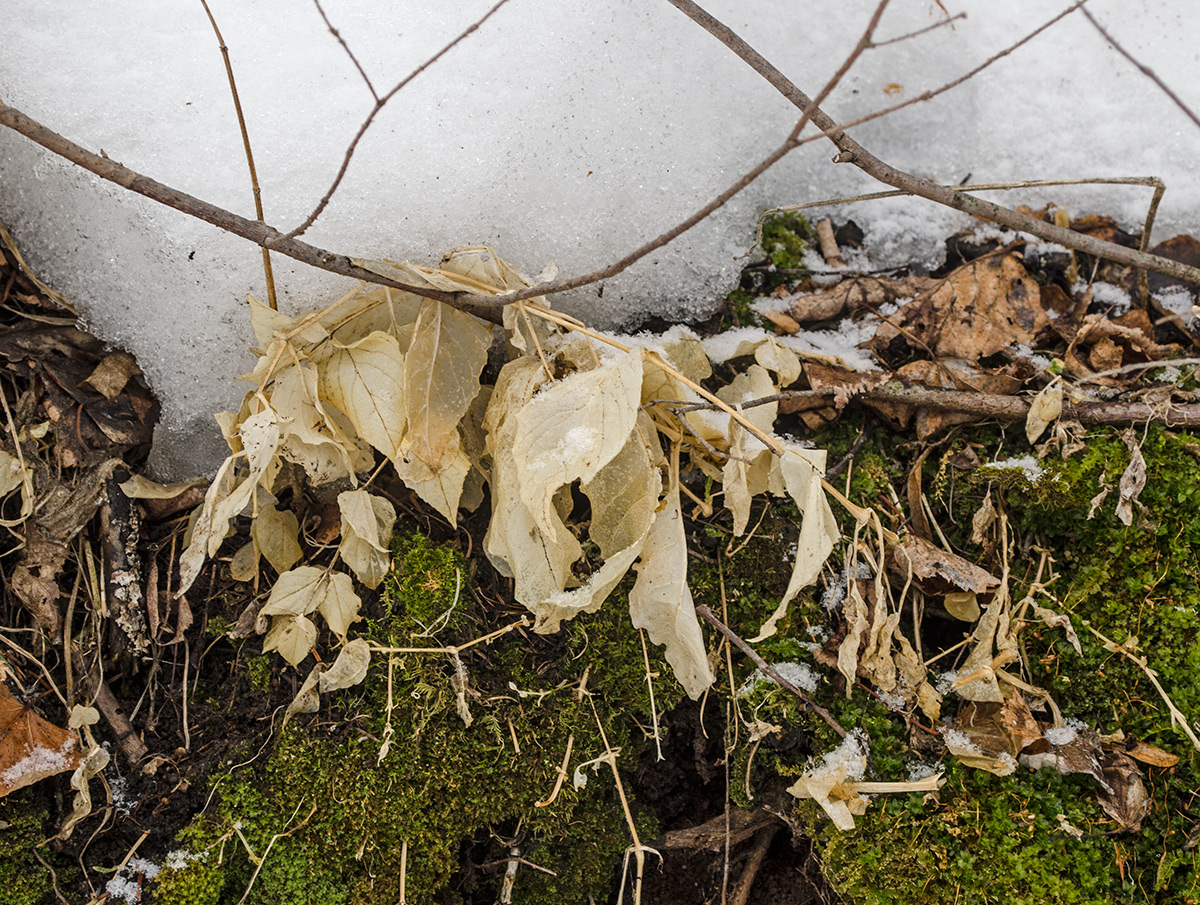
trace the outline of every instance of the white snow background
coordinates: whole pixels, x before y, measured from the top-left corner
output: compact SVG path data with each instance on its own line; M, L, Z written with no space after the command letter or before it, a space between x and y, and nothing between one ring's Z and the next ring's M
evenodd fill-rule
M633 249L695 211L781 142L799 114L757 74L663 0L512 0L477 31L395 97L364 140L335 199L305 240L334 251L434 264L452 246L485 243L531 274L553 259L564 277L591 270ZM266 298L258 248L103 182L0 128L0 212L37 272L78 304L90 329L135 354L165 406L152 463L164 478L211 469L222 453L211 413L234 406L246 386L232 379L250 364L245 295ZM2 0L0 99L83 145L191 194L253 218L248 176L221 55L199 0ZM1168 182L1155 239L1200 230L1200 182L1194 177L1200 131L1076 13L960 88L852 131L867 148L898 167L944 182L1151 174ZM230 51L253 144L268 222L286 231L297 224L324 193L373 101L352 64L307 0L210 0ZM733 284L763 208L883 188L849 165L831 164L832 146L822 141L799 149L710 220L606 285L582 290L558 303L599 328L627 324L651 312L673 319L706 311ZM879 108L919 93L960 75L1067 6L1067 0L893 0L877 37L898 36L960 11L969 18L914 39L867 52L824 107L841 122ZM813 95L841 63L875 6L866 0L708 0L705 5ZM324 0L324 9L383 92L485 12L491 2ZM1091 0L1088 9L1192 106L1200 107L1197 53L1200 14L1194 0ZM940 256L940 239L966 220L924 201L907 199L834 209L865 226L875 264ZM1130 229L1143 219L1149 189L1104 187L993 193L1002 204L1058 202L1073 212L1109 211ZM281 309L290 312L328 302L349 283L275 255Z

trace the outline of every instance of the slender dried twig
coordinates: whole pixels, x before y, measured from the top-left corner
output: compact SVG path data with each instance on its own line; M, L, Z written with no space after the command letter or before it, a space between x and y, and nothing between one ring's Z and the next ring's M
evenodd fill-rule
M240 129L251 180L256 216L260 224L265 222L260 185L258 180L247 127L237 89L229 52L219 28L206 0L200 0L215 34L223 58L234 106ZM277 302L275 285L269 249L262 247L263 264L269 307L277 310Z
M1196 125L1200 127L1200 119L1156 73L1133 56L1120 44L1111 35L1091 14L1088 10L1082 8L1081 12L1110 45L1158 86Z
M786 680L741 638L713 614L710 608L705 605L696 606L696 614L706 620L753 661L760 670L782 688L796 696L833 729L842 739L847 736L846 731L829 712L808 695Z
M399 92L418 76L458 44L473 33L509 0L499 0L486 13L435 54L424 62L381 97L376 95L376 102L347 148L341 165L333 182L316 207L301 224L281 237L280 241L294 239L305 232L323 212L341 183L359 143L385 105ZM368 87L375 93L368 79ZM335 37L341 40L335 31Z
M379 104L380 98L371 80L348 44L342 37L339 31L332 24L321 5L320 0L313 0L317 10L330 33L344 50L362 78L375 101Z

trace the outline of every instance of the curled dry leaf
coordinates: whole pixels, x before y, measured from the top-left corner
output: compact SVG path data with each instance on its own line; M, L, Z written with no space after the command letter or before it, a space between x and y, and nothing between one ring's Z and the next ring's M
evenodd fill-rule
M273 587L267 603L259 613L264 617L271 616L301 619L316 611L320 612L336 635L343 640L350 624L357 620L361 601L354 592L352 582L348 575L310 566L302 566L280 576ZM302 632L302 637L308 637L308 630L301 622L292 632ZM267 636L267 642L271 641L277 622ZM295 660L288 659L294 666L303 656ZM296 652L295 645L289 645L292 652ZM278 642L269 645L278 648Z
M1040 438L1048 426L1061 416L1063 403L1063 387L1061 381L1056 379L1041 390L1032 402L1026 418L1026 433L1028 441L1032 445Z
M1122 437L1130 453L1130 462L1120 480L1119 489L1120 494L1116 509L1117 516L1125 526L1131 525L1133 520L1133 506L1146 484L1146 464L1135 433L1131 428L1122 432Z

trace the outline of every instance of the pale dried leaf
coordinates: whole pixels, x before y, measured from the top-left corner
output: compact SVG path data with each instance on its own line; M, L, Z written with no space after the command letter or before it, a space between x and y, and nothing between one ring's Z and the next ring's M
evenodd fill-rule
M688 557L678 487L667 495L662 508L658 511L642 550L641 559L637 566L637 580L629 596L630 613L634 627L646 630L654 643L665 646L665 656L677 679L694 701L713 683L714 677L710 668L687 579Z
M252 581L258 573L259 551L254 541L250 540L237 550L230 562L230 576L234 581L247 582Z
M729 457L722 468L722 486L725 504L732 514L734 537L740 537L748 527L752 498L767 491L776 461L770 450L738 423L731 421L729 425L730 438Z
M171 500L190 489L204 484L204 480L196 480L164 484L153 481L140 474L134 474L127 480L118 485L124 494L131 499L164 500ZM7 492L0 487L0 495Z
M356 638L345 645L332 665L320 675L320 692L325 693L341 690L357 685L364 680L370 663L370 650L368 642L361 638Z
M954 618L967 622L975 622L980 616L982 612L979 606L976 592L953 592L945 595L944 602L944 607Z
M785 347L773 337L768 337L755 351L755 359L758 364L775 373L778 379L778 386L782 388L789 386L798 380L802 371L800 361L795 352Z
M868 801L850 787L853 782L862 778L867 764L865 744L856 733L847 736L839 747L808 768L787 791L794 796L803 799L810 798L816 801L840 831L847 832L855 829L854 816L864 814Z
M283 458L300 466L314 485L320 485L370 469L374 462L370 447L363 439L353 436L354 428L345 415L335 409L325 407L318 393L318 373L310 367L290 367L277 375L270 402L282 421L283 439L280 454Z
M68 839L76 826L90 815L92 808L89 782L109 764L111 758L107 749L93 742L82 763L77 767L70 780L70 785L76 792L71 813L64 821L57 838Z
M1070 619L1069 615L1057 613L1052 610L1040 606L1035 603L1032 607L1034 615L1050 628L1063 628L1068 640L1077 653L1082 654L1081 645Z
M422 303L415 326L412 343L403 358L403 398L411 452L435 472L442 467L447 448L457 435L458 425L479 390L479 376L486 361L492 338L491 329L476 318L442 303L427 299Z
M402 442L398 457L393 463L397 474L406 486L445 517L452 525L456 525L458 508L466 477L471 469L471 463L460 438L456 432L444 455L442 464L436 471L410 451L407 438Z
M287 614L275 617L272 621L271 626L264 639L262 649L264 653L270 650L276 650L293 666L297 666L308 654L316 643L317 633L317 626L307 617Z
M814 583L840 534L822 485L826 464L826 451L805 448L791 441L782 441L784 451L778 462L784 488L802 514L802 522L792 574L781 602L770 618L764 623L754 641L759 641L774 635L778 621L786 614L788 605L802 589Z
M998 515L989 490L983 502L972 518L972 527L971 542L978 545L983 545L987 539L987 531L996 519Z
M23 486L30 473L29 469L21 463L20 459L0 449L0 497L6 496L14 490Z
M257 301L253 296L248 296L251 326L260 349L267 350L273 342L299 330L290 340L299 349L318 343L327 338L328 334L323 325L308 312L295 316L289 316Z
M1061 416L1063 404L1063 386L1060 380L1054 380L1040 391L1032 403L1028 412L1026 422L1026 432L1028 441L1031 445L1039 439L1047 427Z
M340 556L363 584L373 589L379 586L392 564L389 544L396 517L395 509L390 501L362 490L339 493L338 504L341 517L342 540L339 549Z
M406 423L404 369L405 358L395 337L381 331L377 331L347 347L335 350L318 368L321 398L335 406L348 418L358 435L390 459L397 459Z
M303 554L299 542L299 523L296 515L289 510L279 510L274 504L261 507L251 526L251 535L259 553L267 560L279 575L284 574L301 559Z
M516 414L516 428L513 438L513 456L520 497L544 534L554 537L552 497L559 487L577 480L590 481L625 445L637 421L642 375L642 353L622 354L590 371L578 372L545 387Z

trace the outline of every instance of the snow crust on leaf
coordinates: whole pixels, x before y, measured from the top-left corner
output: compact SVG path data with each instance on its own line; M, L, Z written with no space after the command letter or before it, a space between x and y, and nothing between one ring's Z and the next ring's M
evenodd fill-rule
M642 356L640 352L620 355L588 371L578 372L546 386L517 413L512 452L521 499L545 535L555 535L551 499L559 487L577 480L589 481L623 448L636 422L641 394Z
M388 545L396 518L395 508L390 501L363 490L341 492L337 499L341 520L342 541L338 549L342 559L351 569L360 582L373 590L381 583L391 565L391 555Z
M687 579L687 551L677 483L657 513L642 550L640 562L636 566L638 577L628 599L633 626L647 631L652 642L665 646L665 655L681 685L694 701L714 682Z

